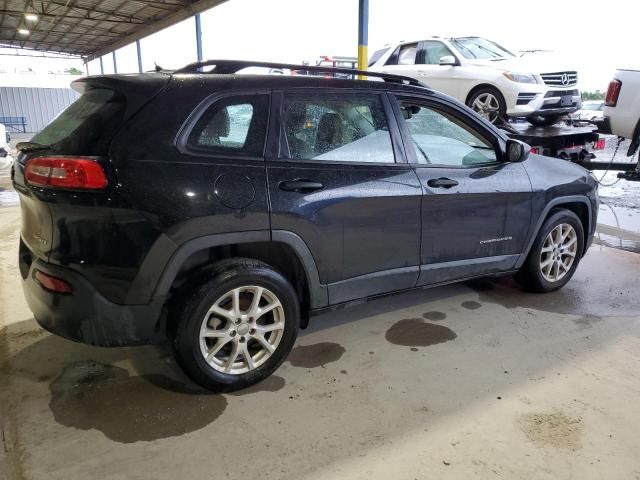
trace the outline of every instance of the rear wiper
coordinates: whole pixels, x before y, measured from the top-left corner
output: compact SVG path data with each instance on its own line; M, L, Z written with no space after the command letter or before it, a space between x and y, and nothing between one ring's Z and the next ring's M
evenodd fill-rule
M50 147L49 145L45 145L34 142L20 142L16 145L16 149L19 151L25 152L43 150L49 149Z

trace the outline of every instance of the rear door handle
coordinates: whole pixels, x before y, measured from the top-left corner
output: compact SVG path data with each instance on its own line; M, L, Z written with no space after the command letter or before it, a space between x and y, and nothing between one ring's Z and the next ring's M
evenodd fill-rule
M283 181L279 183L279 189L285 191L297 192L302 193L307 193L322 189L325 186L321 183L306 179L297 179L295 180L289 180Z
M434 188L443 188L448 189L458 185L457 181L447 178L439 178L433 179L428 180L427 185Z

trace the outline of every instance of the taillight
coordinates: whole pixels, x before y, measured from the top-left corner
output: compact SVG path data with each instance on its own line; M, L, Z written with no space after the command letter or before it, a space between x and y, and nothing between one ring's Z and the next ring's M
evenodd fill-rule
M617 104L618 98L621 90L622 82L614 78L609 84L605 100L605 105L609 107L615 107Z
M606 146L606 142L604 138L601 138L594 142L593 146L594 150L604 150Z
M28 160L25 169L25 178L29 184L43 187L58 188L81 189L101 189L107 186L108 182L103 168L94 160L86 158L72 157L41 157Z
M73 290L71 286L68 282L64 280L44 273L36 269L34 276L37 282L46 290L56 293L61 293L70 294Z

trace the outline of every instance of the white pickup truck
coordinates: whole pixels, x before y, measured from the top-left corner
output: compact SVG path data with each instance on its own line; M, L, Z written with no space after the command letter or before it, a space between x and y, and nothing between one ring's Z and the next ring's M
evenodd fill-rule
M640 146L640 69L617 69L613 79L610 83L606 94L604 114L604 127L600 130L632 140L626 156L631 156L635 154Z

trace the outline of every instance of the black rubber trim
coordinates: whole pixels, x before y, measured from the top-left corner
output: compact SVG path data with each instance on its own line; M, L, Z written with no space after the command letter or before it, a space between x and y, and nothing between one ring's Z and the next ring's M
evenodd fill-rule
M178 273L188 258L196 252L210 248L224 245L263 242L280 242L288 245L295 251L305 270L309 289L311 308L318 308L328 305L327 287L320 283L319 276L315 261L305 242L298 236L292 232L280 230L261 230L257 231L237 232L204 236L187 242L179 247L167 264L159 279L153 295L153 299L166 297Z
M37 322L48 331L68 339L93 345L110 347L115 346L140 345L163 342L165 338L164 333L158 329L159 323L164 302L164 298L158 298L147 305L122 305L113 303L100 294L83 276L69 269L61 267L37 259L28 267L29 271L23 280L23 284L26 301ZM73 287L73 293L62 295L45 290L34 278L35 269L66 281Z
M270 230L258 230L254 231L236 232L210 235L199 237L182 244L172 256L163 271L159 279L152 297L155 298L165 296L169 291L178 273L188 258L196 252L213 247L232 244L237 244L259 242L267 242L271 240Z
M552 199L546 206L538 218L535 228L531 231L527 245L525 249L516 263L515 268L518 269L522 266L528 255L532 247L536 237L549 213L553 208L564 204L578 202L584 203L587 207L588 211L588 223L584 233L585 239L587 239L591 236L592 208L591 203L587 197L581 196L568 196Z
M639 146L640 146L640 119L639 119L634 130L633 137L632 135L631 143L627 152L627 156L633 156L636 152L637 151Z
M326 307L329 303L327 285L321 284L315 260L311 252L305 242L299 236L292 232L283 230L272 230L272 241L285 243L295 251L305 270L309 287L310 305L311 309Z
M418 266L411 266L375 272L328 284L330 304L336 304L385 293L396 290L400 290L415 287L419 274L420 270Z

